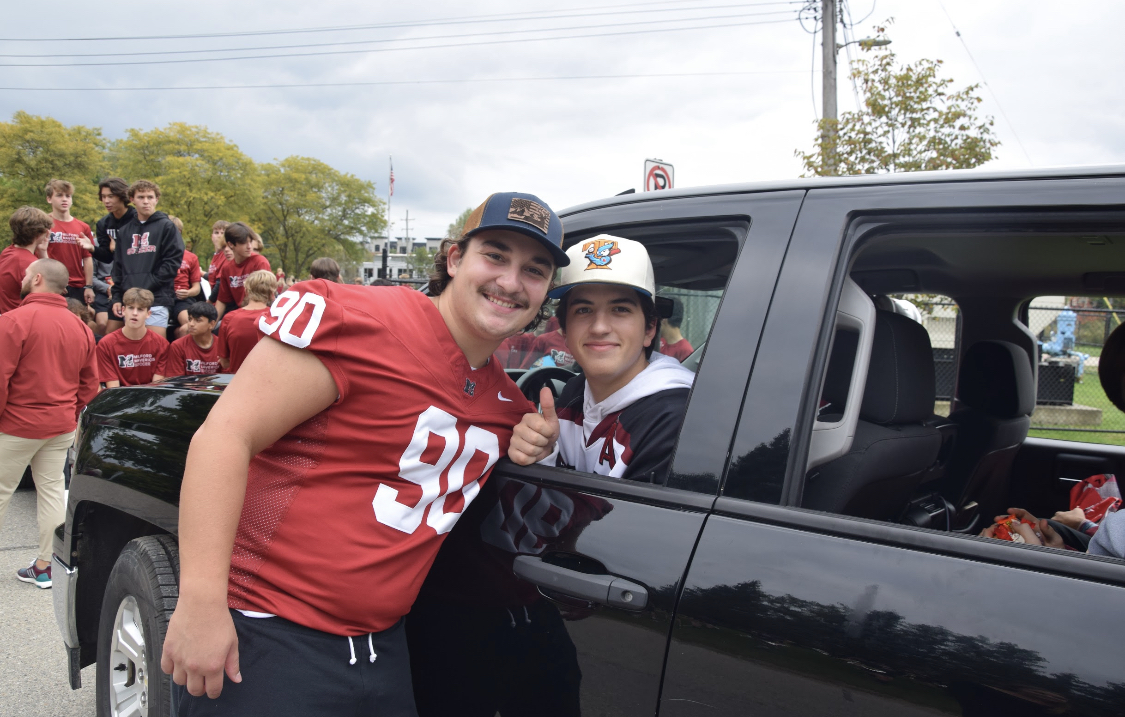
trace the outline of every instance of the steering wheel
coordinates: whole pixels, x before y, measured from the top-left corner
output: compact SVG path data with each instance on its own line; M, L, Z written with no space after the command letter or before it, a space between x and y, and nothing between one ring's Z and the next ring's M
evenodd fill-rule
M576 375L573 371L556 366L548 366L528 370L516 381L516 385L527 399L538 405L540 392L543 387L548 387L556 399L562 390L555 385L554 381L560 381L564 384Z

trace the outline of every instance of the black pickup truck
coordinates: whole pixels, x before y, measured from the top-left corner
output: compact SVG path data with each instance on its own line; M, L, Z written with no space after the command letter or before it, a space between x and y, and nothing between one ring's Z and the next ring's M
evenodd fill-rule
M416 692L422 714L753 715L1120 715L1125 713L1125 565L1120 560L977 537L995 514L1014 504L1045 518L1066 507L1072 482L1095 473L1125 473L1125 447L1029 435L1038 357L1028 306L1038 296L1125 297L1125 168L1021 173L960 172L806 180L622 195L562 211L568 246L602 232L642 241L652 255L660 294L680 299L696 379L668 473L624 482L541 465L522 468L503 460L445 544L408 622ZM53 595L76 689L82 667L97 662L98 715L167 714L170 683L158 669L163 634L177 597L177 504L184 457L192 434L222 391L226 376L105 391L82 414L65 525L56 532ZM950 405L936 400L934 342L921 322L897 309L901 295L941 295L957 304ZM516 371L526 390L567 377L560 367Z

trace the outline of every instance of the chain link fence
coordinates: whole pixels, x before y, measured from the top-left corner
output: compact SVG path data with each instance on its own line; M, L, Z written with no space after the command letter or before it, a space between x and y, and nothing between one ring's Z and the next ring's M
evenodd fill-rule
M680 328L683 335L695 349L699 349L707 339L723 295L723 290L699 291L662 286L658 286L657 296L673 298L681 302L683 309L683 319Z
M1125 445L1125 414L1111 404L1101 388L1098 365L1101 349L1111 332L1125 320L1125 310L1095 306L1090 304L1109 304L1106 300L1081 297L1047 297L1031 302L1028 319L1029 330L1039 338L1038 380L1036 408L1032 416L1032 435L1067 440ZM957 381L957 358L960 354L960 317L956 303L945 297L902 297L919 307L922 323L930 335L934 358L937 402L936 412L946 415Z

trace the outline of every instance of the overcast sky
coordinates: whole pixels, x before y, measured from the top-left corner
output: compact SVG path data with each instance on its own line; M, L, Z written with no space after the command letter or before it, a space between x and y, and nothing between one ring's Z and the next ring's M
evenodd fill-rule
M556 209L641 187L644 159L656 156L674 164L676 187L800 176L794 149L810 149L820 100L820 51L796 17L803 3L726 0L678 0L628 4L631 0L548 0L405 3L289 0L195 1L110 6L90 2L7 3L0 50L0 118L19 110L100 128L112 139L132 128L150 129L176 121L207 125L262 163L292 155L312 156L375 183L386 198L389 156L393 154L396 182L391 214L396 235L402 235L408 209L412 236L440 236L455 216L496 190L534 192ZM1119 28L1125 25L1125 3L1108 0L1069 3L1041 0L849 0L854 38L870 35L872 25L894 17L889 33L900 60L941 59L957 87L985 81L983 113L994 116L1001 145L991 169L1125 163L1121 78L1125 73ZM77 39L253 32L383 24L399 27L206 38L85 40ZM12 88L112 88L309 84L303 88L48 92ZM855 108L845 52L840 52L840 111ZM237 61L152 64L161 61L233 55L282 55ZM147 64L74 67L16 67L12 64L139 62ZM132 53L222 49L217 53L128 56ZM13 41L14 37L67 39L57 41ZM317 47L251 50L292 44ZM373 45L323 45L363 40ZM953 31L957 27L977 66ZM333 87L342 83L396 83Z

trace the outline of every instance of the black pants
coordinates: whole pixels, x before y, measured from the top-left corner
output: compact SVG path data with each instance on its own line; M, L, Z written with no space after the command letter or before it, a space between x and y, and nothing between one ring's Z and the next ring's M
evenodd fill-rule
M371 635L371 649L366 635L348 638L313 630L280 618L250 618L231 610L239 642L239 664L243 682L235 684L226 678L219 698L192 697L183 686L173 685L179 717L203 715L227 715L239 717L289 715L335 717L342 715L370 715L374 717L416 717L406 640L402 620L387 630Z
M508 609L446 604L416 603L406 618L418 712L424 717L519 717L577 717L581 714L580 700L581 675L576 650L558 610L545 599L531 605Z
M66 294L67 298L73 298L85 304L85 291L84 287L78 287L66 286Z

